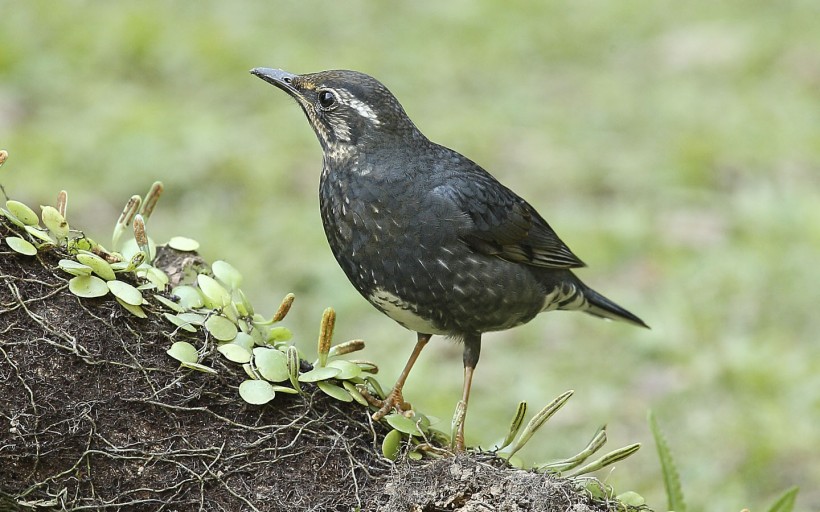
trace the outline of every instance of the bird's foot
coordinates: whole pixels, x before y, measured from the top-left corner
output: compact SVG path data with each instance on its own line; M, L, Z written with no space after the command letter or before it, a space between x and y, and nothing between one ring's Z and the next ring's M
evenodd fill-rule
M372 420L378 421L395 409L398 414L406 415L412 412L412 405L404 400L400 389L395 388L382 400L372 395L366 390L360 390L363 396L371 406L378 407L378 410L372 414Z

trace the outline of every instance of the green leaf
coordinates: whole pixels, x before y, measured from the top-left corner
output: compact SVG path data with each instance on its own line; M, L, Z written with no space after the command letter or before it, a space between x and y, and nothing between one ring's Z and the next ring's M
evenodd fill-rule
M399 453L399 448L400 450L402 436L400 431L394 429L387 434L383 440L382 447L382 453L387 459L395 461Z
M193 312L188 312L175 315L180 319L190 324L194 325L199 326L203 325L206 319L206 316L202 314Z
M167 308L175 312L180 313L184 312L186 310L175 302L169 299L158 294L154 294L153 297L156 301L160 303Z
M325 380L336 377L342 371L337 368L327 367L317 367L312 370L301 374L298 379L298 381L304 383Z
M109 288L105 281L95 276L78 276L69 280L69 290L74 294L80 297L87 298L92 298L104 296L109 292Z
M352 379L358 377L362 372L361 368L357 365L347 360L333 360L328 363L326 367L337 368L341 371L335 378L342 380Z
M144 311L140 305L135 305L127 303L118 297L115 297L116 301L128 311L134 315L140 318L147 318L147 314Z
M47 231L35 226L24 225L25 231L35 238L47 244L55 244L55 240L50 237Z
M213 374L219 373L214 369L199 363L192 363L182 362L180 366L204 373Z
M69 234L69 227L65 218L61 215L57 209L51 206L41 206L42 210L41 214L44 226L56 237L59 239L67 238Z
M198 353L196 348L188 342L176 342L165 352L171 357L183 363L196 363L198 360Z
M242 282L242 276L237 269L225 261L219 260L213 262L211 266L214 276L220 281L226 285L232 290L239 288Z
M536 469L541 470L546 470L558 472L566 471L577 467L598 450L607 442L606 427L605 425L598 429L586 447L579 453L569 458L541 465Z
M300 359L297 348L291 345L287 349L286 355L287 359L287 367L290 381L296 390L301 392L301 388L299 382Z
M525 445L538 429L561 408L572 395L575 392L571 390L562 394L536 414L525 427L521 435L511 448L510 457Z
M58 265L61 269L70 274L76 276L90 276L92 272L92 268L88 266L73 260L67 259L62 259L58 261Z
M639 450L642 445L639 443L636 443L617 449L586 465L574 471L570 476L574 477L593 472L613 464L630 456Z
M37 250L34 245L27 241L21 238L13 236L5 237L6 244L7 243L11 249L20 254L28 256L32 256L37 254Z
M677 471L671 451L659 426L651 410L648 412L648 421L657 449L661 465L663 479L668 501L668 510L673 510L677 512L686 512L686 507L679 475Z
M100 277L107 281L117 279L110 264L102 258L92 253L83 252L76 255L76 257L78 262L88 266Z
M519 431L527 411L527 402L523 401L518 404L515 415L512 420L507 434L497 450L500 450L510 445Z
M637 493L633 491L627 491L616 496L616 499L629 507L639 507L644 506L646 502L644 497Z
M264 379L274 382L280 382L288 380L289 376L287 364L287 356L278 349L265 347L257 347L253 349L254 361L254 365Z
M316 386L325 393L333 398L343 402L349 402L353 401L352 396L343 388L331 383L327 381L318 381Z
M232 343L240 346L244 348L250 353L253 349L255 344L252 336L244 332L238 332Z
M23 203L14 200L10 200L5 203L8 210L17 219L26 225L35 226L39 224L39 219L37 215L33 210Z
M204 324L205 329L216 339L220 341L230 341L234 339L238 332L237 326L231 321L223 316L214 314L207 319Z
M796 503L796 499L799 489L797 486L793 486L786 491L768 510L768 512L792 512Z
M199 242L190 238L180 236L176 236L171 238L168 242L168 246L178 251L187 252L192 252L198 250L200 246Z
M180 299L179 304L182 307L186 309L196 309L204 306L203 298L199 290L189 285L181 285L174 288L171 293Z
M10 222L16 226L24 229L27 225L20 220L14 215L10 212L4 208L0 208L0 213L2 213Z
M348 391L354 400L361 405L367 407L369 404L353 382L346 380L342 382L344 388Z
M268 342L287 341L292 339L292 332L288 329L282 326L278 326L269 329L267 337Z
M107 281L107 286L114 296L126 303L131 305L138 306L142 304L143 300L141 292L131 285L122 281L115 280Z
M231 343L221 344L217 349L218 351L229 360L236 363L248 363L251 359L251 353L245 348L237 344Z
M384 417L384 418L390 426L399 431L414 436L421 436L422 434L417 425L416 421L401 414L394 413Z
M163 316L172 323L178 327L188 332L196 332L197 330L191 323L181 318L177 315L175 315L168 313L164 313Z
M197 277L197 282L201 291L204 296L206 305L213 308L220 308L230 303L231 301L231 297L227 290L214 279L211 277L204 274L199 274Z
M270 383L264 380L244 380L239 387L239 393L242 399L246 401L247 403L255 405L262 405L272 400L275 396L275 391L273 387Z

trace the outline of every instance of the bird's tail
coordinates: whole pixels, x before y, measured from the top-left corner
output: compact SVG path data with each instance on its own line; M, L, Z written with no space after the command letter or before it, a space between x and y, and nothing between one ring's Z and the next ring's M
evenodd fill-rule
M635 315L594 290L584 285L582 293L586 301L585 307L578 308L587 313L598 317L627 322L645 328L650 328L647 324Z

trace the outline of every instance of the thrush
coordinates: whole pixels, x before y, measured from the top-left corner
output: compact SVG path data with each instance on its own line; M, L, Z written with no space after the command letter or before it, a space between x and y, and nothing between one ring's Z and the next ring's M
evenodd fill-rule
M395 408L399 413L408 407L401 392L412 366L432 335L446 335L463 343L464 382L461 401L465 412L484 332L505 330L531 321L538 313L554 310L574 310L647 328L641 319L584 284L571 270L585 266L534 208L473 161L455 151L427 139L412 122L395 96L380 81L358 71L336 70L298 75L277 69L255 68L251 73L284 91L300 105L324 150L319 192L322 223L333 255L355 288L376 308L406 328L417 333L417 342L392 391L379 403L373 419L379 419ZM464 450L464 417L456 429L456 448Z

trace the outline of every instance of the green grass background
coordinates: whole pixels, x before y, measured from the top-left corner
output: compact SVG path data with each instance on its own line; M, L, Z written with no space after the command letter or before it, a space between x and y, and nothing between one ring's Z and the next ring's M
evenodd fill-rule
M649 332L568 312L543 315L525 327L486 336L467 424L469 440L487 447L502 436L519 399L538 407L569 388L577 394L523 453L531 463L569 455L581 447L599 424L608 423L612 448L640 440L645 450L600 476L620 490L634 489L661 511L665 504L658 464L644 416L653 407L676 454L688 502L693 510L760 510L789 485L800 484L799 510L820 510L820 265L820 4L810 0L694 2L576 0L572 2L318 2L100 2L0 1L0 146L11 153L0 180L12 197L34 204L53 203L59 189L69 190L69 221L104 243L125 200L159 178L168 188L148 228L157 241L179 234L199 239L205 257L227 259L246 275L245 292L269 314L287 291L298 294L289 322L303 351L312 351L321 310L330 304L338 310L337 339L365 338L367 357L379 362L386 386L397 376L415 337L370 307L350 286L327 249L318 215L319 146L297 106L280 92L247 73L254 66L280 67L296 73L348 67L376 75L396 93L415 122L430 138L467 154L533 203L589 267L578 272L586 282L643 317L654 329ZM448 422L461 387L460 347L438 338L423 355L406 388L406 396L422 410Z

